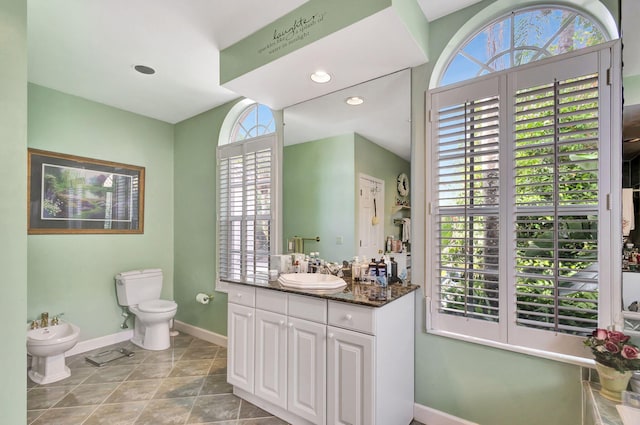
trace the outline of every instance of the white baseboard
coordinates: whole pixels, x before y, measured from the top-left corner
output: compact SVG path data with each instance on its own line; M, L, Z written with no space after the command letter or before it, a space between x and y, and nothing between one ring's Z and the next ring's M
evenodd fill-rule
M223 335L194 326L174 319L174 329L204 340L223 347L227 347L227 337Z
M129 330L123 331L108 335L83 341L79 341L74 347L65 353L65 357L68 357L97 349L110 345L130 340L133 336L133 330ZM204 340L227 348L227 337L204 329L175 320L174 325L175 329Z
M107 346L129 340L133 337L133 330L127 330L105 336L78 342L74 347L65 353L65 357L71 356Z
M457 417L417 403L414 406L414 419L424 424L433 425L479 425L477 424Z

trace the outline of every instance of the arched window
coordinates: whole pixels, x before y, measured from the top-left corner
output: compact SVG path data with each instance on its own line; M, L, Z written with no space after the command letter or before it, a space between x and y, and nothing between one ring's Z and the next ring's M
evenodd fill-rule
M255 102L243 111L237 119L231 133L229 143L237 142L248 139L275 133L275 120L272 112L267 106L256 103Z
M440 75L438 87L429 92L429 163L427 177L430 240L431 296L430 331L516 350L542 350L546 352L587 358L582 341L594 328L612 323L612 282L615 272L611 255L615 215L607 206L602 194L612 193L611 163L612 141L620 140L620 118L611 112L620 109L620 43L606 43L610 37L594 19L566 6L525 7L493 20L476 31L438 60L431 83Z
M269 260L273 230L274 214L276 131L274 115L268 107L247 99L239 102L231 109L222 126L217 151L218 183L218 290L225 288L225 282L265 282L268 278Z
M440 85L447 85L532 62L548 57L566 53L605 42L608 38L598 23L572 8L557 6L548 6L522 9L496 19L469 37L451 58L440 80Z

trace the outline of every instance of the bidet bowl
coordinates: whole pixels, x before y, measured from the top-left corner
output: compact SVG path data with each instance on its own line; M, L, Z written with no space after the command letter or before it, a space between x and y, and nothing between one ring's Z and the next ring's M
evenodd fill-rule
M27 352L33 356L44 357L64 353L75 346L79 338L80 330L77 326L67 322L60 321L58 325L49 326L42 328L27 330Z

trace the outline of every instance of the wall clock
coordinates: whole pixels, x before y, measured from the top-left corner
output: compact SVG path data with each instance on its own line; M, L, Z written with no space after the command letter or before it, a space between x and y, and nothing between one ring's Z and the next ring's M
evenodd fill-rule
M408 174L402 173L398 175L397 180L397 190L400 196L405 197L408 195L409 191L409 180L407 175Z

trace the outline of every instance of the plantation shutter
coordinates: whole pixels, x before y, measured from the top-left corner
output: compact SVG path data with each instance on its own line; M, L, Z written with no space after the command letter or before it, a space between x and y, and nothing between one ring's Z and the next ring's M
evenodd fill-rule
M273 158L275 146L275 136L267 136L243 142L237 142L219 148L218 153L219 185L219 206L218 229L219 256L218 267L219 279L226 281L254 283L268 281L268 273L272 221L273 171Z
M600 219L600 122L603 111L600 102L601 85L607 86L600 75L598 53L579 56L551 66L528 69L513 75L511 102L513 114L512 169L514 180L513 213L514 249L513 253L514 281L513 286L515 322L511 331L514 340L523 345L553 345L550 338L541 336L541 332L583 336L598 326L599 270L598 232Z
M577 356L586 356L581 340L597 326L600 315L609 310L600 303L602 276L611 274L611 268L599 261L604 249L611 249L602 238L603 229L611 226L610 212L602 204L603 194L610 193L611 181L602 167L603 153L609 151L612 142L609 124L613 102L610 88L605 79L611 59L609 47L556 58L498 73L466 83L437 89L430 93L431 175L430 203L432 278L429 326L432 330ZM605 288L605 296L612 294Z
M494 78L467 85L464 90L453 90L439 93L432 98L432 127L434 136L435 180L434 206L435 214L435 244L438 306L434 313L443 329L454 331L468 329L470 319L478 319L477 330L484 338L498 339L500 263L500 172L499 161L500 101L498 93L498 79Z

